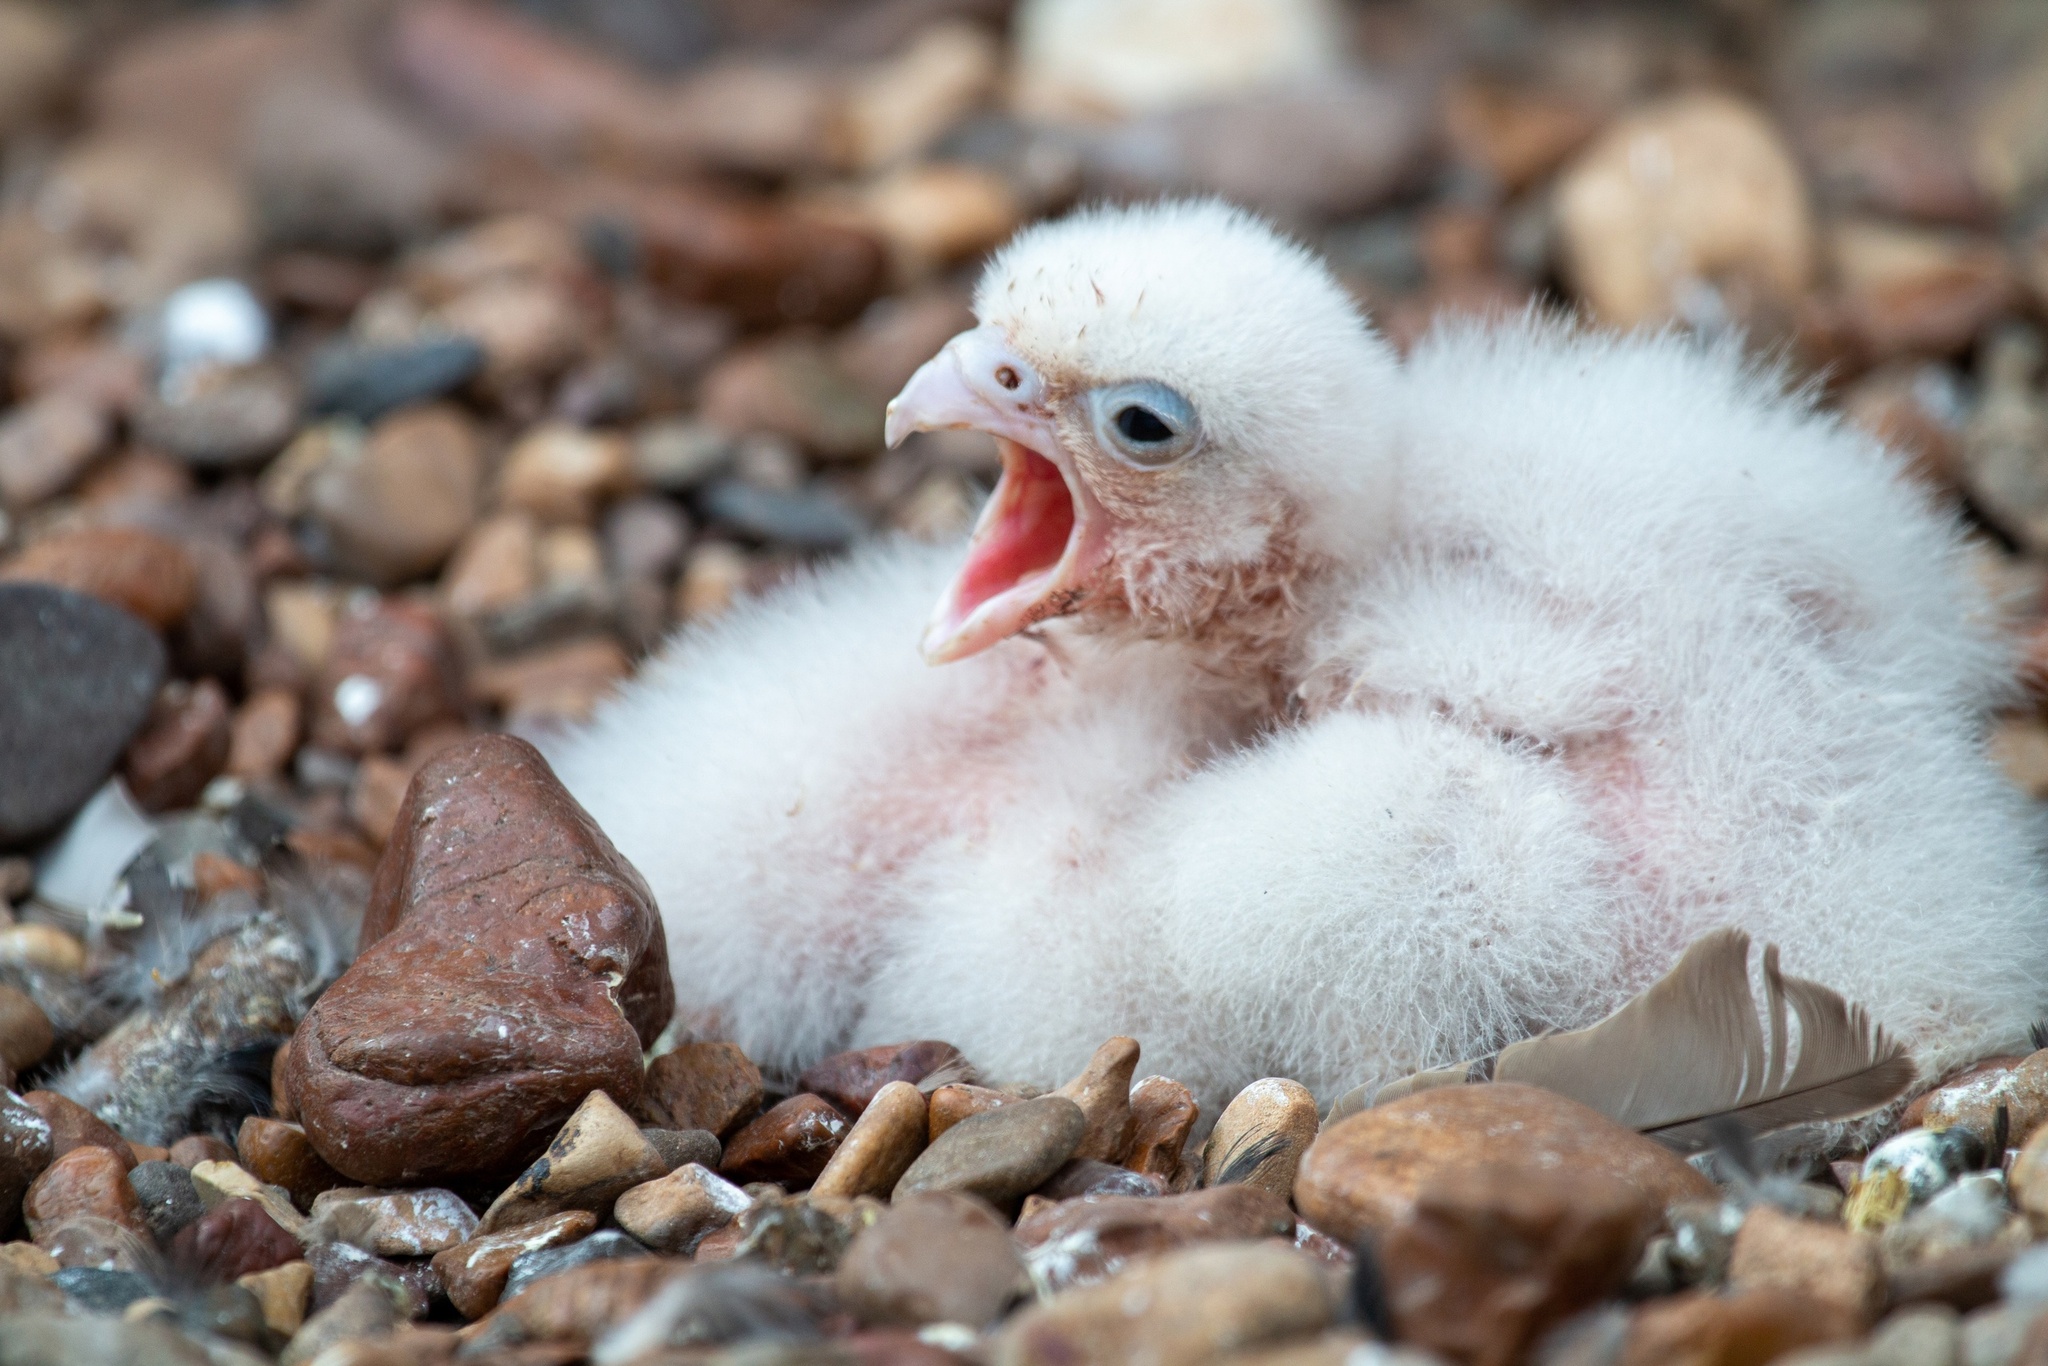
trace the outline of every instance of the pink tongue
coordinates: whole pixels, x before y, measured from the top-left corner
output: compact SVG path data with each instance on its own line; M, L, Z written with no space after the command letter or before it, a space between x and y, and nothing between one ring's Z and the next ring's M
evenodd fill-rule
M1024 447L1013 448L1021 458L1008 461L995 495L995 514L974 543L960 575L955 604L956 619L963 620L984 603L1018 585L1027 575L1052 569L1063 555L1074 524L1074 506L1062 475L1050 461Z

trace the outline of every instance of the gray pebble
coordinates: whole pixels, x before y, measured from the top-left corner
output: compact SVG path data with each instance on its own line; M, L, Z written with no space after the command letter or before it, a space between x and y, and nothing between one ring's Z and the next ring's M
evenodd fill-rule
M535 1281L595 1262L652 1256L648 1249L624 1233L614 1230L601 1230L577 1242L524 1253L514 1261L507 1278L500 1302L509 1300Z
M158 1242L165 1245L182 1229L199 1218L205 1211L188 1168L172 1161L151 1161L138 1164L128 1175L129 1182L142 1206L144 1216Z
M895 1197L922 1190L948 1190L978 1195L999 1207L1008 1206L1045 1182L1068 1161L1085 1134L1086 1120L1079 1106L1063 1096L1047 1095L1008 1104L973 1116L949 1128L919 1156L895 1186Z
M323 349L312 361L308 381L308 404L314 413L351 415L367 423L400 406L440 396L462 385L479 372L486 358L482 346L469 337L451 336L398 345L370 346L339 344Z
M75 1306L89 1313L118 1314L134 1302L154 1295L157 1291L147 1278L133 1271L95 1267L78 1267L59 1270L50 1277L51 1283L64 1292Z
M693 1162L713 1172L718 1170L722 1156L722 1146L716 1136L708 1131L699 1129L673 1129L645 1127L640 1132L660 1154L671 1172Z

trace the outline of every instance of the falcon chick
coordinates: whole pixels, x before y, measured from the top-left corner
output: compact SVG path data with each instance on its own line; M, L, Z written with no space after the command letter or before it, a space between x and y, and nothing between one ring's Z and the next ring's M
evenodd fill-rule
M994 1078L1057 1085L1111 1034L1141 1038L1148 1066L1191 1084L1208 1110L1263 1075L1296 1076L1321 1097L1599 1018L1664 972L1703 931L1730 924L1781 946L1785 969L1840 989L1913 1045L1924 1075L1966 1058L2023 1048L2048 995L2048 941L2036 817L1985 758L1985 718L2013 677L1952 517L1903 477L1897 459L1720 345L1669 335L1603 336L1540 320L1447 324L1400 360L1318 260L1244 213L1206 201L1087 212L1021 233L985 270L970 330L925 364L891 406L887 435L968 426L998 437L1004 472L965 550L885 543L682 637L555 759L562 777L658 894L680 999L699 1027L788 1072L837 1048L923 1036L951 1040Z

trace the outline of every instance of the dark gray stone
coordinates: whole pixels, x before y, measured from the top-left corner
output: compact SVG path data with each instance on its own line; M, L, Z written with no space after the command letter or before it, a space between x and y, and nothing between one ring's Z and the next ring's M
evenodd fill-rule
M647 1248L618 1230L601 1230L577 1242L524 1253L512 1263L500 1301L508 1300L536 1281L594 1262L629 1259L653 1255Z
M698 495L700 508L707 519L759 539L805 549L835 549L866 532L866 525L858 514L824 490L783 491L757 487L735 478L724 478L708 483Z
M918 1157L895 1186L895 1197L923 1190L955 1191L979 1196L1000 1208L1009 1206L1045 1182L1066 1163L1080 1143L1087 1125L1080 1107L1064 1096L1048 1095L1010 1103L963 1120L947 1130Z
M146 716L165 675L165 650L155 633L137 617L92 597L39 583L0 583L0 753L0 846L30 841L57 828L81 806L104 781Z
M314 357L308 378L309 405L315 413L347 415L368 423L403 405L438 397L470 381L482 368L485 358L482 346L472 338L451 336L398 345L372 346L337 344L324 349Z
M145 1218L159 1244L167 1245L178 1232L206 1212L189 1172L185 1167L169 1160L139 1163L127 1177L141 1204Z
M50 1277L51 1283L64 1292L75 1305L89 1313L118 1314L135 1301L157 1294L150 1280L133 1271L92 1267L79 1267L60 1270Z
M176 404L151 395L139 402L132 417L138 436L148 445L159 448L198 468L240 468L260 463L280 451L299 425L300 397L290 378L275 369L257 367L234 375L219 385Z

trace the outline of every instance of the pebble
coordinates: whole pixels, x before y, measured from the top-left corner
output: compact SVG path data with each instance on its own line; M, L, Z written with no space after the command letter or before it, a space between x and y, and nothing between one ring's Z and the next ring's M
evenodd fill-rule
M764 1094L761 1072L737 1045L727 1042L687 1042L653 1060L647 1067L641 1111L670 1128L706 1130L724 1139L758 1112Z
M992 1323L1029 1290L1025 1267L1000 1216L984 1202L969 1196L942 1191L904 1196L854 1237L838 1264L833 1281L840 1303L866 1325L920 1325L938 1322L962 1324L978 1330Z
M225 690L211 677L190 685L178 679L166 685L158 697L150 719L130 743L122 762L122 778L135 800L146 812L161 813L194 805L209 782L220 773L227 760L230 744L230 706Z
M409 1292L401 1284L385 1276L372 1274L359 1277L341 1297L306 1320L286 1345L279 1358L280 1366L305 1366L341 1342L389 1337L414 1308Z
M540 587L538 567L538 528L533 518L524 512L508 512L490 516L470 528L458 545L440 581L440 592L449 609L460 616L475 617L517 606L534 596Z
M1074 1158L1114 1162L1124 1158L1134 1130L1129 1096L1140 1049L1136 1040L1121 1036L1109 1040L1098 1048L1081 1074L1053 1093L1068 1098L1081 1108L1088 1125Z
M1960 467L1961 483L1985 518L2027 551L2038 554L2048 546L2048 470L2044 470L2039 454L2048 444L2048 401L2036 392L2032 377L2043 361L2042 338L2031 327L2010 324L1997 330L1984 344L1978 367L1979 399L1964 428Z
M797 1079L797 1089L822 1096L847 1115L857 1118L882 1087L894 1082L922 1083L942 1071L950 1079L966 1080L967 1062L953 1045L939 1041L926 1040L884 1045L827 1056L804 1070Z
M762 488L735 478L719 478L708 482L699 492L698 505L706 518L743 534L805 550L831 550L845 546L867 531L865 520L829 491L815 488L792 491Z
M476 1348L533 1341L587 1344L647 1305L667 1284L704 1274L686 1263L643 1255L621 1259L601 1259L531 1282L516 1296L507 1294L471 1339ZM755 1325L744 1322L727 1331L747 1332Z
M167 1323L151 1319L135 1321L101 1315L67 1317L52 1313L28 1313L10 1317L8 1340L10 1359L26 1366L64 1366L76 1362L134 1363L138 1366L210 1366L209 1353Z
M1155 1076L1139 1080L1129 1096L1133 1119L1132 1138L1122 1164L1139 1173L1160 1178L1173 1187L1182 1179L1182 1154L1201 1112L1190 1088L1167 1077Z
M316 1235L325 1234L382 1257L429 1257L470 1240L478 1233L479 1219L466 1203L452 1191L431 1187L391 1191L345 1187L326 1191L312 1201L311 1214Z
M588 721L597 703L631 677L631 663L618 642L610 637L593 637L545 647L475 670L470 679L471 694L501 707L508 727L537 726L545 729Z
M441 618L427 605L407 598L387 597L353 605L340 614L315 686L310 738L315 746L351 754L386 752L400 748L410 737L427 726L456 718L461 705L453 643Z
M722 1161L723 1148L715 1136L708 1131L700 1129L673 1129L642 1126L641 1133L660 1155L669 1171L694 1163L716 1170Z
M0 581L39 582L92 596L129 612L161 631L177 625L191 611L198 592L197 569L191 557L177 541L138 528L87 526L41 537L0 566Z
M1554 199L1564 273L1604 322L1621 328L1675 318L1698 323L1751 316L1764 306L1785 307L1807 287L1814 269L1814 231L1805 184L1793 156L1762 112L1726 94L1695 93L1669 98L1618 119L1573 161L1556 184Z
M481 344L467 336L441 336L394 344L375 345L343 343L328 346L314 356L308 372L308 407L315 414L341 414L371 424L394 410L441 397L469 382L482 370L485 358Z
M1847 322L1869 354L1882 357L1904 353L1941 355L1966 351L1981 331L2007 309L2017 286L2004 250L1994 241L1958 231L1907 227L1879 220L1852 219L1834 224L1828 238L1829 254Z
M551 1216L567 1209L586 1209L602 1218L610 1213L615 1201L624 1191L667 1174L667 1164L633 1121L603 1090L593 1090L562 1126L541 1156L491 1203L476 1231L494 1233Z
M306 1015L294 1039L287 1074L308 1138L328 1163L357 1181L384 1187L496 1171L528 1160L595 1089L633 1103L641 1086L641 1051L675 1012L666 941L645 885L569 796L531 744L503 735L485 735L429 759L414 780L362 926L362 953ZM537 901L581 927L573 956L521 908Z
M165 674L165 651L155 634L135 616L84 595L39 584L0 584L0 655L10 662L0 679L0 712L11 719L0 739L0 847L49 833L86 802L113 769L127 743L146 718Z
M198 1283L224 1282L303 1259L301 1242L272 1218L260 1202L247 1198L235 1198L221 1202L181 1230L166 1248L172 1265Z
M112 1154L125 1171L136 1165L131 1145L118 1131L92 1111L63 1095L47 1090L33 1090L23 1094L21 1100L41 1117L49 1127L52 1158L61 1158L82 1147L98 1147Z
M820 1096L801 1092L777 1104L744 1127L726 1143L721 1172L739 1183L772 1182L788 1186L807 1186L823 1172L848 1131L848 1120L834 1107Z
M630 491L633 480L631 448L625 438L615 433L593 432L563 425L544 425L533 430L511 449L499 477L497 492L501 505L528 512L545 522L591 525L602 505Z
M1917 1097L1900 1115L1900 1129L1964 1127L1989 1143L1995 1129L1997 1108L2002 1104L2008 1112L2008 1146L2023 1147L2048 1113L2048 1050L2024 1056L2008 1056L1985 1059L1944 1080L1940 1086Z
M1641 1188L1661 1206L1686 1198L1707 1198L1715 1192L1711 1183L1667 1148L1574 1101L1536 1088L1506 1082L1433 1088L1355 1114L1324 1130L1310 1146L1295 1179L1294 1202L1306 1220L1346 1243L1390 1227L1425 1185L1456 1180L1458 1173L1502 1163L1526 1168L1570 1168L1627 1182Z
M105 447L113 431L109 416L100 405L60 391L26 402L0 418L0 505L16 511L37 506L74 485Z
M91 1314L119 1314L135 1302L153 1296L156 1292L149 1279L135 1271L111 1268L79 1266L60 1269L51 1275L51 1284L63 1291L77 1308Z
M1170 1366L1204 1361L1219 1353L1255 1347L1324 1329L1337 1313L1332 1287L1317 1263L1291 1250L1271 1244L1222 1243L1182 1249L1144 1262L1110 1281L1069 1291L1019 1314L999 1333L992 1359L1000 1366L1077 1366L1144 1361Z
M1884 1268L1878 1259L1878 1241L1868 1235L1787 1214L1761 1203L1745 1218L1729 1263L1729 1285L1739 1291L1768 1286L1801 1292L1844 1311L1859 1323L1874 1321L1884 1306Z
M963 1083L952 1083L935 1089L928 1098L929 1131L927 1140L934 1141L944 1132L965 1119L1017 1101L1024 1098L1014 1093Z
M256 1297L265 1327L281 1337L289 1338L303 1325L310 1302L314 1273L309 1263L299 1260L237 1278L236 1283Z
M234 1164L237 1157L236 1150L217 1137L204 1134L192 1134L177 1140L169 1148L169 1160L191 1171L203 1162Z
M669 493L684 493L725 468L732 458L734 445L732 433L695 417L662 417L645 422L634 430L631 457L635 482Z
M54 1159L51 1125L43 1116L11 1092L0 1089L0 1237L8 1236L16 1228L23 1195Z
M0 981L0 1066L18 1074L42 1060L54 1043L54 1030L48 1017L28 994L9 984Z
M1077 1158L1066 1163L1033 1194L1049 1200L1062 1201L1097 1195L1137 1196L1142 1197L1165 1195L1169 1185L1164 1178L1135 1171L1113 1164Z
M262 1182L232 1161L201 1161L191 1168L194 1184L202 1202L209 1211L231 1200L251 1200L260 1205L280 1227L303 1239L310 1236L310 1224L292 1203L288 1194L282 1188Z
M616 1222L637 1241L659 1253L690 1256L705 1236L730 1224L752 1201L745 1191L700 1164L689 1163L660 1178L634 1187L620 1196L613 1211Z
M1844 1342L1860 1333L1861 1323L1844 1309L1789 1290L1770 1288L1720 1295L1691 1292L1652 1301L1630 1317L1617 1366L1661 1366L1674 1362L1696 1363L1700 1366L1740 1366L1771 1361L1799 1348Z
M86 948L76 937L48 924L32 923L0 926L0 964L76 977L83 973L86 963ZM46 893L54 880L46 869L37 886Z
M181 1230L201 1217L206 1211L188 1170L172 1160L140 1162L128 1175L129 1183L137 1198L144 1218L159 1245L167 1245Z
M395 584L435 569L449 554L477 516L482 488L483 458L475 426L463 411L445 403L398 410L383 419L365 435L353 428L329 428L324 455L304 486L306 509L328 536L340 566L377 584Z
M213 369L198 377L176 401L146 394L136 406L132 419L138 436L145 443L201 469L245 467L268 459L282 449L296 428L300 410L298 390L288 374L260 365L236 369Z
M536 1282L595 1263L645 1258L652 1256L648 1250L626 1234L610 1229L599 1231L577 1241L524 1252L511 1263L501 1298L511 1300Z
M1012 1204L1047 1179L1075 1153L1086 1131L1086 1115L1065 1096L1047 1095L1013 1103L964 1119L936 1137L905 1173L895 1188L898 1195L928 1190L955 1191L976 1195L1001 1208Z
M1226 1106L1208 1140L1203 1153L1203 1184L1211 1186L1237 1182L1260 1186L1285 1199L1291 1196L1300 1159L1316 1136L1320 1122L1314 1097L1302 1084L1285 1078L1267 1078L1248 1085Z
M138 1197L126 1179L128 1164L107 1148L85 1144L59 1156L29 1185L21 1209L35 1244L51 1251L50 1237L61 1224L83 1217L106 1221L147 1240L151 1234Z
M927 1146L928 1118L926 1099L913 1082L902 1080L888 1082L872 1095L812 1185L812 1194L849 1197L868 1195L886 1198L912 1163Z
M1933 1130L1922 1128L1898 1134L1878 1146L1866 1158L1845 1205L1843 1217L1852 1228L1876 1227L1895 1222L1966 1172L1978 1168L1984 1156L1985 1142L1967 1129Z
M1885 1270L1895 1275L1966 1254L1974 1249L2002 1247L2014 1251L2025 1247L2029 1239L2026 1220L2014 1216L2007 1202L2006 1185L1999 1172L1967 1174L1896 1223L1884 1228L1878 1242Z
M1042 1204L1018 1220L1014 1238L1025 1251L1036 1281L1049 1292L1112 1278L1133 1263L1192 1243L1294 1237L1297 1222L1285 1203L1268 1191L1242 1184L1169 1196L1129 1196L1101 1195Z
M432 1263L453 1306L468 1319L480 1318L497 1304L513 1263L525 1253L571 1243L588 1236L596 1229L597 1217L586 1210L569 1210L498 1234L480 1235L434 1255Z
M236 1149L240 1164L261 1181L284 1188L299 1207L310 1207L320 1194L346 1184L346 1178L327 1165L314 1150L300 1125L253 1115L244 1119L238 1131Z

